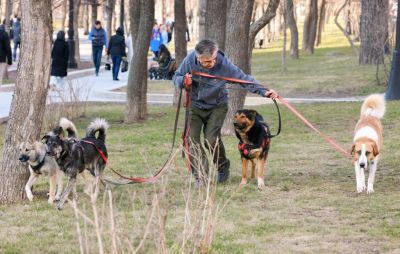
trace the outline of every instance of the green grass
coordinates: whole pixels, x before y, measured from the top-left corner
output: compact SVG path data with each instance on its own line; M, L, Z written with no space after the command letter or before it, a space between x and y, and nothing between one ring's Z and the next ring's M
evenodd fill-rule
M349 253L394 252L399 251L398 240L400 236L399 167L400 146L399 142L400 102L389 102L386 116L383 121L385 133L385 145L377 171L374 195L356 194L354 174L351 161L343 157L307 128L287 110L283 109L283 129L281 135L273 140L266 172L266 189L260 192L253 181L243 188L237 188L241 178L239 154L236 149L236 137L223 137L225 145L231 164L231 177L227 184L218 185L216 203L221 204L230 198L228 205L218 216L215 239L211 253ZM93 117L105 117L111 125L107 137L107 143L111 165L128 175L148 176L166 160L171 139L174 116L173 107L151 106L148 121L127 125L122 123L124 106L105 104L88 108L87 117L74 120L81 134ZM79 253L79 246L76 236L73 210L69 205L61 212L47 202L45 195L48 189L48 180L42 177L34 189L35 198L33 203L25 202L0 207L0 253ZM160 193L163 185L158 183L153 185L133 185L113 188L113 192L118 232L127 236L132 244L137 245L144 230L148 208L154 193ZM350 149L353 129L359 115L360 103L318 103L297 105L300 111L326 133L333 137L345 147ZM172 248L182 236L185 203L183 197L185 188L190 180L190 175L184 165L183 159L178 158L175 165L164 177L167 193L161 201L168 209L166 229L167 245ZM275 108L270 105L256 108L268 121L274 130L277 124ZM158 235L158 227L153 224L143 253L153 253ZM79 183L79 206L91 215L89 199L82 192L82 183ZM95 231L89 231L90 239L95 243ZM0 126L0 134L4 135L4 126ZM94 243L90 251L97 252ZM101 208L102 198L101 194L98 203ZM113 175L107 169L106 175ZM109 244L105 250L110 250Z

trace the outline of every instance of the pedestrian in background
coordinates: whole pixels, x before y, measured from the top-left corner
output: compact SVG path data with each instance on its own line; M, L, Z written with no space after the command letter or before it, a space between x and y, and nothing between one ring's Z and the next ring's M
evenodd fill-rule
M14 63L16 61L17 53L17 49L20 48L21 36L21 19L18 17L13 23L12 29L13 33L13 43L14 41L13 50L13 59Z
M0 87L2 83L4 75L7 70L7 64L12 66L12 55L10 43L10 39L8 34L5 30L5 29L4 25L0 25Z
M168 40L168 34L166 25L162 25L160 26L161 40L161 44L167 46L169 41Z
M95 25L91 30L89 34L89 38L92 42L92 52L93 60L95 67L95 72L96 76L98 76L100 67L103 49L103 47L107 48L107 34L106 32L102 27L101 23L98 19L95 23Z
M159 27L157 23L155 23L153 27L150 43L150 48L154 55L154 60L157 60L159 56L159 48L161 44L161 35Z
M67 42L65 40L65 32L60 30L57 34L57 37L54 43L51 55L52 59L51 70L51 80L50 84L56 85L56 87L61 89L65 87L65 77L67 76L67 72L69 55L69 50Z
M108 47L107 53L108 57L111 55L112 63L113 63L112 70L113 80L115 81L119 81L118 76L120 68L121 62L124 57L126 61L126 53L125 49L126 45L125 46L124 32L122 27L120 27L116 30L116 34L111 37Z

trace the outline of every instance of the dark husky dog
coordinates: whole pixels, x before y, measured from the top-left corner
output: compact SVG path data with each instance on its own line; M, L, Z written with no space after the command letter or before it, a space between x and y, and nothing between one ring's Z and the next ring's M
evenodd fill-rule
M57 209L61 210L71 190L73 190L75 195L76 178L78 174L83 172L86 168L96 178L97 184L106 165L106 163L97 149L98 149L108 158L107 150L105 144L106 131L108 127L108 123L103 119L96 119L87 127L86 137L77 141L75 125L72 122L64 118L60 122L60 126L56 127L48 134L43 137L47 146L47 155L54 156L60 168L69 178L68 184L62 194L60 200L57 205ZM64 131L68 131L68 139L64 135ZM98 131L98 137L95 136Z

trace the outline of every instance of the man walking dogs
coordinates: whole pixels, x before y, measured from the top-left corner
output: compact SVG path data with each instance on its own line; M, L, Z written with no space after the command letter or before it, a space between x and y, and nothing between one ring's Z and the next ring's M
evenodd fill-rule
M206 39L199 42L195 47L195 51L187 55L177 70L173 78L175 86L191 91L191 98L190 113L188 127L188 135L184 135L190 140L189 151L190 165L197 182L201 185L202 181L199 177L199 168L203 168L206 172L208 169L208 162L206 158L205 153L201 146L200 135L203 129L206 148L211 150L214 155L213 162L217 164L218 172L218 182L225 182L229 177L229 170L230 164L229 160L226 156L225 150L221 138L221 130L228 108L228 93L225 86L228 81L193 76L190 74L194 71L207 73L212 75L221 76L246 80L258 83L254 78L246 74L239 68L233 64L225 57L223 52L218 50L217 44L210 40ZM242 86L249 91L265 97L277 98L277 94L274 90L265 88L259 84ZM196 165L197 161L192 155L196 154L196 151L202 151L202 165ZM214 151L215 148L219 150Z

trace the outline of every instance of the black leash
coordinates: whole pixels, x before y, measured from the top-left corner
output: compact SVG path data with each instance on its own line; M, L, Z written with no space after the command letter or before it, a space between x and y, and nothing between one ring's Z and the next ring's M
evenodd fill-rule
M280 108L279 108L278 104L275 99L271 99L273 102L276 108L278 116L278 128L277 133L273 135L269 135L269 138L271 138L275 137L279 135L281 131L281 127L282 123L281 116ZM216 86L212 84L211 84L199 79L195 78L192 77L192 80L197 82L200 83L207 84L205 85ZM248 92L248 90L244 88L237 88L225 87L225 89L232 90L239 90ZM238 84L240 85L239 82Z
M174 150L178 124L182 98L182 89L180 89L179 97L178 101L177 110L175 115L174 128L173 134L172 143L169 153L168 158L163 165L153 176L149 177L128 177L123 175L111 167L110 168L114 173L121 177L121 179L117 180L111 179L104 177L101 179L109 183L116 185L124 185L138 183L145 183L152 182L162 175L163 172L167 169L167 165L171 159ZM102 157L107 163L107 159L106 159L105 160L103 156ZM102 152L98 150L99 153L102 154ZM96 149L98 149L97 146Z

